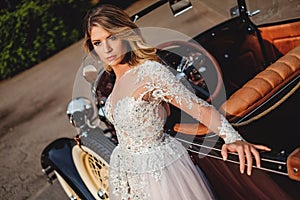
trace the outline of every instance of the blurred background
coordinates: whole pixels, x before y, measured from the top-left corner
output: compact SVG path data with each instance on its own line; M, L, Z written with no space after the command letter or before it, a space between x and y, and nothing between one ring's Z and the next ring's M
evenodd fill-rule
M82 21L87 10L95 6L106 3L113 4L125 9L135 1L135 0L62 0L53 0L49 1L37 0L33 1L27 0L0 0L0 28L1 36L0 43L1 47L0 62L0 80L11 77L27 69L53 55L73 43L83 38L82 27Z

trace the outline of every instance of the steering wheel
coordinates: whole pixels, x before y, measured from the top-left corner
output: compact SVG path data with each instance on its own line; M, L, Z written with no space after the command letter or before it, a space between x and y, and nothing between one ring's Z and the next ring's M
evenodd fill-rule
M185 77L191 84L197 96L200 97L210 103L219 93L222 87L222 76L220 67L218 63L212 55L208 51L198 44L190 42L182 41L170 41L158 45L156 48L158 49L158 55L163 62L177 71L179 77Z

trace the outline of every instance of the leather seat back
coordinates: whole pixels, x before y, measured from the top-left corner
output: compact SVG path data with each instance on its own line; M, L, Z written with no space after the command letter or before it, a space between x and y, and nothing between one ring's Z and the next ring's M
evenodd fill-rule
M238 90L222 105L220 109L221 113L225 114L227 118L231 122L241 118L250 112L268 99L283 87L287 83L294 79L300 72L300 44L297 47L290 51L275 62L259 73L252 79L246 83L243 87Z

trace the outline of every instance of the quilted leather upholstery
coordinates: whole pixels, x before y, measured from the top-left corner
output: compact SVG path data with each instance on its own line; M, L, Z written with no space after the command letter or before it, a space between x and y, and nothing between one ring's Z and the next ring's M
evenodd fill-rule
M251 111L263 102L270 97L282 87L286 83L290 81L300 73L300 44L297 47L290 51L285 55L272 64L263 71L258 74L252 79L245 84L242 88L237 91L221 106L220 111L224 114L226 114L227 118L231 121L236 118L239 118L245 115Z
M220 108L220 112L226 115L226 117L229 121L233 121L244 116L273 95L275 93L286 83L290 81L295 77L300 74L300 44L298 46L279 59L274 63L258 74L241 88L232 95ZM174 130L182 133L196 135L194 134L201 135L206 134L210 132L207 127L200 123L194 124L187 124L179 123L174 126Z

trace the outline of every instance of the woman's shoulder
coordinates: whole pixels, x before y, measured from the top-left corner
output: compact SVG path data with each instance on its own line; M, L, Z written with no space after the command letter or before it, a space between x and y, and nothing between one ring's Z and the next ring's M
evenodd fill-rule
M133 76L137 76L137 82L139 82L143 80L152 80L157 79L157 77L164 73L165 69L164 70L165 66L164 65L154 60L145 60L145 61L133 68L132 73Z
M163 65L159 62L154 60L146 60L140 65L154 66L161 66Z
M160 80L164 80L172 78L173 79L175 74L174 70L170 69L171 68L161 63L154 60L146 60L136 68L135 73L138 77L138 80L156 80L154 81ZM149 78L151 79L146 79Z
M144 70L152 72L159 71L161 71L165 69L167 67L165 66L161 63L157 61L153 60L147 60L143 62L140 66L141 69Z

